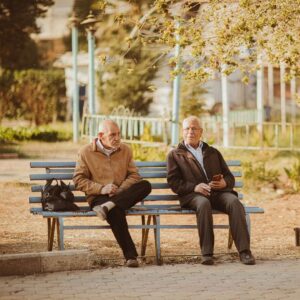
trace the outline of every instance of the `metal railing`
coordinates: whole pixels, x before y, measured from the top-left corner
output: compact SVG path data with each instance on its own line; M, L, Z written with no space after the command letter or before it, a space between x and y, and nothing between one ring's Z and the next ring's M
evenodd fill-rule
M168 139L171 128L171 124L169 118L138 117L130 116L121 116L113 115L109 116L101 115L84 115L82 123L82 136L90 139L97 136L99 131L99 127L104 120L108 118L115 121L119 125L123 141L133 143L149 144L153 146L163 144L168 144L169 140ZM149 136L147 141L143 141L143 137L148 134Z
M257 123L243 124L233 123L229 130L229 148L238 148L276 150L295 150L300 151L300 123L287 123L283 127L281 123L271 122L264 122L260 128ZM222 122L217 122L215 123L209 122L203 124L205 131L205 139L216 146L223 146L223 133Z
M230 111L229 114L228 118L229 122L229 126L231 126L234 124L243 124L256 123L258 120L258 115L257 110L238 110L236 111ZM212 122L213 122L217 123L222 122L222 115L211 115L207 116L203 115L205 116L201 116L201 121L205 123Z
M271 122L264 122L261 128L257 123L237 123L231 122L229 133L229 148L236 148L259 149L289 150L296 150L300 151L300 123L288 123L283 127L281 123ZM171 121L167 118L134 117L124 116L109 116L112 120L116 121L120 128L123 141L130 143L135 143L153 146L169 145L171 132ZM207 120L201 118L204 131L203 139L209 143L219 147L223 147L223 130L221 121ZM91 139L97 136L100 125L108 116L102 115L84 115L82 125L82 136Z

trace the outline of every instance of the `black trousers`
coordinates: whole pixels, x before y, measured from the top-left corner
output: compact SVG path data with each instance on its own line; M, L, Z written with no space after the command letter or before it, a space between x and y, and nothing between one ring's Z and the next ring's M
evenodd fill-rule
M108 201L112 201L116 206L109 211L107 217L107 221L110 225L113 233L118 243L122 250L124 256L126 260L131 259L135 259L138 255L136 248L129 232L126 218L125 211L133 206L147 196L151 191L151 185L147 180L143 180L133 185L126 190L115 196L111 197L107 195L99 195L92 201L91 205L91 209L95 206L103 204Z
M184 206L195 211L196 211L197 223L201 251L203 255L212 255L214 247L214 239L213 224L212 209L216 209L229 215L229 224L232 236L237 249L240 252L246 250L250 250L250 239L247 227L244 208L237 196L229 192L214 192L208 198L200 194L194 193L190 194L190 201Z

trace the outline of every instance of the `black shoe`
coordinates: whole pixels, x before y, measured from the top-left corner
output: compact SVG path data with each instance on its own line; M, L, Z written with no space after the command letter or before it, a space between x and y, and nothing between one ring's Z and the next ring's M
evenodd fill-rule
M201 264L206 265L213 265L214 263L214 261L212 255L205 255L202 257L202 261Z
M255 259L250 250L245 250L247 251L243 251L238 255L240 256L240 260L243 264L248 265L254 265L256 264Z

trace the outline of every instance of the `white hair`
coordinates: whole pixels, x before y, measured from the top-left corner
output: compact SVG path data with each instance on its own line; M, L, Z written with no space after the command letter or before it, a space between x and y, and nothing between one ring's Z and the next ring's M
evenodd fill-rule
M186 118L185 118L182 123L183 128L185 127L183 126L187 123L189 123L193 121L197 122L199 126L199 128L202 128L202 126L199 118L195 116L190 116Z
M110 119L105 119L105 121L104 119L100 125L99 124L98 132L103 132L107 131L108 126L114 125L118 127L119 128L118 124L114 121Z

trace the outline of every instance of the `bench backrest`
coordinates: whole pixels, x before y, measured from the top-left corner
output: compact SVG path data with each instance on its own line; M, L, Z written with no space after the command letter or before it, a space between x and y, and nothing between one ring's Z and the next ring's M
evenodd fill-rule
M86 205L85 197L83 193L76 191L74 186L72 183L72 179L75 166L75 162L31 162L30 166L33 168L43 169L43 173L30 174L30 180L35 181L43 181L43 183L34 185L31 188L32 192L40 193L38 196L29 196L29 202L33 204L36 203L41 203L41 192L47 180L55 179L62 180L67 183L70 183L71 190L74 191L75 197L75 202L84 204ZM153 204L158 202L178 204L178 196L171 191L167 183L166 178L167 173L166 168L166 162L136 162L136 164L142 177L150 181L152 185L152 193L146 198L144 200L142 204L151 203ZM243 186L241 179L242 174L241 169L241 162L237 160L231 160L226 162L236 179L235 188L240 188ZM239 198L242 199L242 194L239 193Z

